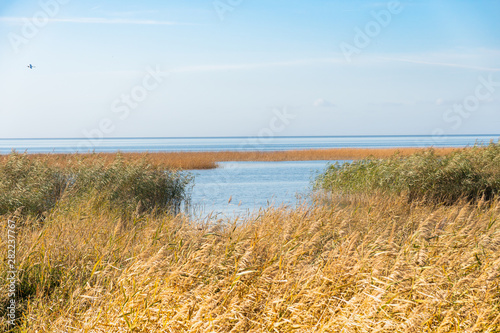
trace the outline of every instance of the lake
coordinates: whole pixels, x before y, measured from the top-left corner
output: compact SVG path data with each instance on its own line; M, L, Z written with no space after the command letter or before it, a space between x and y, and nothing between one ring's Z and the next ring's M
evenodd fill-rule
M302 200L307 200L311 187L311 180L326 168L328 161L294 161L292 162L229 162L219 163L220 167L216 169L195 171L195 184L192 195L192 203L193 215L202 216L212 212L223 217L229 217L237 215L247 215L260 208L271 206L277 207L282 205L293 206Z
M437 138L430 136L351 136L248 138L242 137L220 138L106 138L98 140L74 139L0 139L0 153L5 154L13 150L31 153L59 153L86 152L90 148L98 152L114 152L118 151L129 152L222 151L274 151L336 148L378 148L401 147L463 147L481 143L485 144L492 140L497 141L500 135L460 135ZM328 161L301 161L299 162L233 162L221 163L218 169L193 172L196 178L192 194L192 202L193 214L201 216L213 212L222 216L232 216L250 213L261 208L284 205L293 206L298 202L297 198L307 198L313 177L325 169Z
M5 154L15 150L20 152L37 153L60 153L85 152L94 150L98 152L112 152L121 151L125 152L198 151L279 151L297 149L358 148L421 147L458 147L472 145L477 142L487 143L491 140L498 140L500 134L494 135L466 135L437 138L430 136L339 136L317 137L279 137L267 138L245 137L210 138L105 138L97 140L81 139L0 139L0 153Z

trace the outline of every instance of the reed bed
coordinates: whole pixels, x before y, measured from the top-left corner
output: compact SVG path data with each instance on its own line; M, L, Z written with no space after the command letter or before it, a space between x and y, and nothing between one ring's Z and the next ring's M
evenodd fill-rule
M92 211L93 202L82 203L79 210L54 209L43 222L27 217L5 216L1 219L16 219L20 228L17 241L19 270L18 303L21 311L15 332L498 332L500 325L500 202L461 202L451 206L431 206L394 197L357 196L355 200L338 204L269 209L243 221L223 221L210 218L196 223L185 217L146 214L127 221L110 211ZM8 332L4 313L0 313L0 330ZM0 303L5 304L7 290L2 282ZM3 222L1 250L6 251L5 226Z
M368 193L390 193L407 196L409 201L416 200L451 204L462 198L469 200L491 199L500 194L500 144L491 142L488 146L478 146L453 152L442 157L434 150L428 150L409 156L396 155L387 159L373 159L341 164L337 163L331 166L317 181L317 187L323 188L329 191L343 194Z
M73 164L76 160L80 163L86 163L91 164L97 161L111 164L118 158L122 159L127 163L131 162L144 161L152 166L173 169L193 170L200 169L212 169L217 167L217 162L236 161L294 161L317 160L356 160L368 158L378 159L383 158L388 158L394 155L407 156L426 150L425 148L397 148L375 149L353 148L344 148L340 149L323 149L261 152L257 151L239 152L226 151L220 152L172 152L150 153L101 153L79 154L34 154L29 157L33 159L39 159L56 166L65 166ZM445 155L464 148L434 148L436 155ZM6 156L0 156L0 163Z
M452 202L429 202L425 196L410 199L401 191L331 191L334 195L294 209L284 207L262 210L247 218L224 220L209 216L201 222L163 210L135 210L127 215L115 207L133 208L146 191L125 191L135 179L151 188L163 181L155 176L123 177L121 172L132 175L152 166L137 164L131 168L113 161L94 165L93 170L86 161L79 164L74 160L69 165L79 165L88 173L79 184L85 189L88 183L110 195L100 196L99 192L87 191L57 200L42 214L24 214L21 209L8 208L0 218L0 252L7 253L7 220L16 221L16 263L19 274L16 286L17 321L15 327L9 326L6 315L8 301L8 257L3 255L0 265L0 331L7 332L500 332L500 202L495 194L478 196L473 200L463 197ZM419 163L433 170L455 170L455 165L468 165L473 170L485 169L485 175L496 175L498 146L493 144L439 156L430 150L411 157L400 156L377 162L392 171L378 175L398 175L397 163ZM4 184L11 173L17 185L5 188L21 198L28 192L16 193L20 188L27 187L38 193L52 193L53 187L35 186L63 170L27 155L13 155L7 160L14 169L4 167L0 173ZM370 179L359 163L340 169L353 184ZM108 184L119 184L110 192L106 191Z
M88 201L90 197L96 204L96 209L117 209L124 213L129 215L135 211L171 210L178 211L183 201L188 200L189 192L189 185L192 179L190 175L151 166L144 161L138 160L126 163L118 154L111 163L101 159L93 159L92 163L75 155L65 163L60 165L48 162L49 157L41 158L34 158L26 154L11 153L0 162L0 214L11 213L20 209L24 213L40 217L52 209L58 204L69 209L77 208L80 201Z

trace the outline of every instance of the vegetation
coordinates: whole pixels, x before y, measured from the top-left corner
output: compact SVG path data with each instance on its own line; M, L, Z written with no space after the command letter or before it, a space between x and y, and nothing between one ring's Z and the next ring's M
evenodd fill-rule
M412 157L394 157L386 161L356 162L350 165L331 167L318 183L330 190L349 192L340 199L290 209L280 208L263 210L244 220L216 220L209 216L203 222L157 209L145 210L141 214L124 215L121 206L127 211L160 188L163 180L154 167L117 162L96 165L74 162L59 168L23 155L11 155L8 160L19 169L2 168L2 184L8 184L9 170L19 185L1 187L39 208L44 200L23 199L21 187L39 188L41 193L52 193L59 176L70 170L74 178L65 178L62 194L41 219L37 214L22 214L12 206L0 218L0 253L7 253L7 220L16 221L16 263L19 274L16 287L17 325L13 328L7 324L6 311L8 302L7 255L0 262L0 332L27 332L390 332L500 332L500 201L480 190L473 193L476 200L461 199L447 205L428 204L430 194L437 198L433 187L425 195L408 198L396 194L405 192L404 181L426 179L424 172L435 172L436 184L466 179L495 184L499 146L478 147L439 157L431 150ZM404 190L394 190L370 185L390 176ZM423 178L401 178L400 173L408 166ZM459 175L458 169L467 171L463 177L441 179L442 175ZM385 196L374 195L380 190L387 192Z
M124 213L130 213L137 209L142 212L161 209L178 211L181 204L187 197L188 184L192 179L187 175L150 166L143 161L137 161L133 163L125 163L119 156L110 164L106 165L100 161L95 161L91 164L75 159L63 166L54 166L41 159L35 159L25 154L21 155L13 153L0 164L0 214L11 213L21 208L23 213L39 216L54 208L57 203L69 210L80 201L87 201L91 199L97 210L106 204L108 209L117 209Z
M158 168L190 170L203 169L212 169L217 167L217 162L236 161L291 161L324 160L357 160L367 158L388 158L396 154L403 156L408 156L424 150L423 148L391 148L375 149L353 148L344 148L340 149L322 149L261 152L257 151L239 152L228 151L216 152L172 152L150 153L118 153L64 154L38 154L28 155L32 159L42 160L52 166L65 167L76 162L85 164L102 163L106 165L112 164L118 158L127 163L144 162ZM445 155L461 149L457 148L437 148L434 152L438 155ZM0 163L7 158L0 156Z
M497 332L500 325L500 202L488 205L481 201L474 205L465 202L451 206L428 206L391 198L372 198L342 206L323 206L268 210L245 221L206 221L198 223L179 216L145 214L130 222L109 211L91 212L92 202L82 203L80 209L72 211L55 208L42 223L32 218L3 217L17 220L20 227L17 241L19 273L18 293L19 319L16 332L268 332L370 332ZM4 313L0 313L0 331L8 331ZM1 288L0 303L6 305L6 289ZM2 236L1 252L6 251L6 242ZM1 234L7 234L3 222Z
M416 200L437 203L453 203L460 199L477 200L483 198L488 200L500 194L500 144L492 143L486 147L476 146L472 148L459 150L444 156L440 156L432 149L407 157L396 155L388 159L373 159L333 165L318 179L317 186L330 191L344 195L363 193L387 193L406 196L410 201Z

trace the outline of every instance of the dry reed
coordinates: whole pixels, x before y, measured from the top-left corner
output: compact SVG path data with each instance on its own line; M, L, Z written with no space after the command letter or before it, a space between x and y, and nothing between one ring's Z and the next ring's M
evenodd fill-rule
M339 149L324 149L302 150L279 151L261 152L257 151L241 152L226 151L218 152L171 152L149 153L118 153L68 154L36 154L30 155L31 158L43 160L50 164L58 166L65 166L69 164L75 163L75 160L92 164L97 161L112 164L119 155L126 162L135 162L144 160L156 167L163 167L171 169L182 169L186 170L205 169L217 168L217 162L234 161L294 161L317 160L356 160L368 158L387 158L397 154L404 156L408 156L417 152L421 152L428 149L422 148L385 148L381 149L349 148L341 148ZM439 155L445 155L465 148L434 148L435 153ZM6 157L0 156L0 164Z
M430 206L407 202L399 198L358 197L354 201L329 205L305 206L294 210L270 209L244 221L214 221L209 218L200 224L183 217L138 216L134 221L126 222L106 211L89 214L85 206L70 212L56 209L42 222L29 219L19 221L18 260L21 270L20 285L25 293L19 301L23 311L18 332L466 332L498 332L500 325L500 202L470 204L465 202L450 206ZM2 286L0 300L5 300L6 289ZM7 245L2 235L1 249L5 252Z

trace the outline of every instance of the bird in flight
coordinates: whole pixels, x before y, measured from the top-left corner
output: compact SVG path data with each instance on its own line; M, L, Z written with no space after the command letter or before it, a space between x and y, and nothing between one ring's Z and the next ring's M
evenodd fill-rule
M35 66L34 66L31 64L30 63L27 67L31 69L33 69L37 67Z

